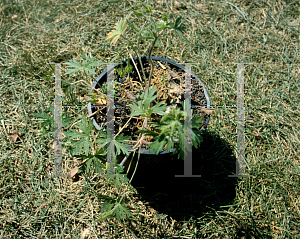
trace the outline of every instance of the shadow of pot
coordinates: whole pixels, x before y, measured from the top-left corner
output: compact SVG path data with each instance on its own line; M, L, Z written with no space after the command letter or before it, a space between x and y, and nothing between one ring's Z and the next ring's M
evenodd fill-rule
M204 140L198 149L193 148L192 155L192 169L193 175L201 175L201 177L175 177L175 175L184 175L184 160L173 157L163 157L155 156L149 159L139 161L136 172L131 183L132 186L137 190L138 194L134 195L140 200L145 202L159 213L165 214L178 221L188 221L191 217L196 218L200 218L209 212L214 213L215 210L219 210L233 203L236 194L237 178L227 176L235 173L236 167L236 160L235 153L231 146L223 139L210 132L203 132L203 138ZM132 169L127 177L130 178Z

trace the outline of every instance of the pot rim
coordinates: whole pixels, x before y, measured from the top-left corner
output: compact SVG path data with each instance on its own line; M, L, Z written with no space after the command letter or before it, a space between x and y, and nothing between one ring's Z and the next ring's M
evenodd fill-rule
M120 63L115 63L114 65L107 68L97 77L92 86L92 88L95 88L100 79L106 75L107 75L107 72L111 72L113 69L121 64L125 63L126 61L125 60ZM180 64L166 58L151 56L151 59L154 60L159 61L166 62L177 67L182 69L185 70L184 66ZM199 81L203 88L204 94L207 101L207 108L210 108L210 99L207 91L204 84L203 83L193 72L189 72L195 79ZM93 121L94 127L98 130L100 130L100 127L96 121L94 117L90 117ZM175 148L172 148L170 151L162 150L158 153L161 154L166 154L171 153L175 151ZM143 154L157 154L154 152L149 153L149 150L141 149L140 148L140 153ZM89 115L92 114L91 102L90 104L90 101L87 105ZM142 56L141 59L142 61L146 59L147 61L148 57L149 56ZM209 115L205 123L208 125L210 119ZM133 57L133 60L137 60L139 58L137 57ZM126 149L130 150L133 148L129 147L125 147ZM204 126L203 128L202 126L201 131L205 131ZM92 99L89 95L88 100ZM89 93L92 93L92 89L91 89Z

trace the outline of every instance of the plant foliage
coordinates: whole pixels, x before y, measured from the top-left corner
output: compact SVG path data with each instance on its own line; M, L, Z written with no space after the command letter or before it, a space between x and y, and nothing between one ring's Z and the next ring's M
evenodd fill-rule
M123 173L124 167L122 164L116 164L116 156L123 155L125 161L133 152L133 156L145 141L145 136L153 136L154 140L149 145L149 152L153 151L157 154L164 149L168 151L175 147L175 152L183 159L187 146L186 141L197 148L202 140L199 129L201 126L201 118L195 117L191 120L184 115L184 111L179 108L169 106L161 102L155 102L158 97L157 89L155 85L151 86L152 71L154 66L151 58L151 54L158 39L165 30L172 30L178 35L180 39L187 41L183 34L185 27L182 23L182 17L175 18L175 21L170 20L166 13L162 14L161 22L156 23L151 16L152 8L144 4L141 4L141 9L133 9L130 14L116 23L113 30L108 33L106 39L110 41L110 45L115 45L121 38L127 42L129 47L139 56L140 48L134 44L133 39L138 39L143 38L150 41L150 47L148 53L148 57L151 68L148 81L145 78L145 90L140 92L132 104L129 105L131 112L129 116L144 120L143 129L133 133L139 137L134 147L130 144L131 136L124 136L121 128L117 135L104 127L104 131L99 131L96 137L92 137L93 127L91 120L82 115L76 125L76 129L71 129L65 133L65 144L72 157L76 157L81 162L74 171L75 173L86 173L90 175L91 171L102 175L104 170L109 168L104 166L107 159L112 159L114 166L114 174L106 175L109 181L115 185L118 191L121 191L123 185L129 182L127 175ZM102 213L99 220L114 216L118 220L123 220L127 217L132 216L126 205L124 198L124 194L119 194L116 198L103 195L97 195L100 199L104 200L102 207ZM81 52L82 61L80 62L74 58L67 64L68 71L65 74L75 74L83 70L88 75L95 74L95 67L99 65L97 59ZM107 85L103 84L101 89L95 89L89 94L91 103L97 103L106 104ZM54 130L53 126L54 122L52 117L47 114L43 113L34 115L45 120L40 125L50 131ZM126 67L121 66L117 71L120 77L128 77L133 68L129 61L128 55L128 63ZM137 17L139 22L144 22L143 26L139 27L135 22L131 20L131 16ZM63 126L66 126L71 120L63 117ZM130 28L134 34L132 38L128 37L128 28ZM115 90L119 90L120 85L115 85ZM190 127L188 130L185 123L189 123ZM53 115L53 107L51 111ZM97 148L93 147L97 144Z

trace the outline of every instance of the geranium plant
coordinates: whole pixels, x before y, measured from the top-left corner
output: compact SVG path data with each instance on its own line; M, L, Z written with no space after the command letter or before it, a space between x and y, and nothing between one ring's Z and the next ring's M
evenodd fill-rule
M114 84L115 98L116 98L115 105L129 109L126 120L113 135L113 138L108 145L108 135L105 127L97 133L97 139L90 136L92 121L87 121L83 116L77 126L81 132L72 129L65 133L65 145L72 156L77 156L82 162L74 169L70 172L71 176L79 172L89 172L92 164L95 172L99 172L103 171L103 162L108 153L113 152L109 149L116 149L115 153L109 156L115 158L119 155L126 155L121 163L115 165L115 174L108 177L113 177L117 186L121 186L119 180L126 182L129 180L122 174L124 166L123 165L131 153L135 154L141 147L146 147L149 151L157 154L162 150L170 151L173 147L180 158L184 159L185 151L191 149L183 142L188 142L190 146L198 147L202 140L200 133L200 129L202 125L202 117L195 115L191 117L186 115L184 108L185 104L181 101L181 105L175 104L173 100L163 100L159 101L158 85L164 89L173 85L166 85L168 75L162 75L158 84L153 83L154 64L151 57L154 48L159 39L165 31L175 31L180 39L187 41L183 34L185 27L181 22L182 18L178 17L175 21L171 21L167 14L163 14L160 22L156 23L151 16L152 8L142 4L142 10L134 10L127 16L116 23L114 30L108 33L107 40L114 45L122 38L129 54L124 57L129 60L124 68L122 64L115 70L119 78L124 82L128 82L133 93L124 98L124 92L122 93L121 83L116 81ZM124 195L118 200L108 200L107 207L108 212L104 214L102 219L108 216L115 215L121 219L125 209L126 215L130 215L122 203ZM91 68L97 65L92 58L86 60L81 64L77 61L68 63L69 70L66 74L73 74L81 70L85 70L86 74L95 72ZM93 89L89 102L104 105L107 103L106 93L113 87L103 84L97 89ZM146 73L141 60L141 51L145 50L140 43L141 38L145 40L148 50L148 59L150 67ZM125 130L133 119L142 122L142 126L131 134L136 137L134 141L130 135L126 135ZM131 80L130 75L134 68L137 72L141 87L137 90ZM140 65L140 71L137 67L132 58L132 50L138 58ZM137 17L142 24L141 28L132 19L133 16ZM94 142L98 145L98 149L92 149L92 155L89 149L94 146L89 142ZM186 129L185 124L188 120L191 126L190 131ZM101 111L101 109L93 113L90 117ZM176 74L168 69L169 74ZM131 58L133 66L129 63Z
M179 155L182 159L184 156L183 152L184 146L183 139L185 138L184 125L184 119L185 117L183 109L175 108L176 105L168 105L161 101L155 104L153 101L158 97L156 86L151 84L152 77L154 68L154 64L151 58L152 52L157 41L167 29L175 31L181 39L188 41L183 34L185 28L181 21L181 17L178 17L174 22L170 21L167 15L163 13L161 21L157 23L152 19L150 14L153 8L143 5L143 10L133 10L128 16L116 23L115 29L108 33L107 38L114 46L122 38L129 45L125 48L129 49L129 56L132 49L141 61L140 57L142 48L139 44L135 44L134 40L142 38L151 42L148 52L148 58L150 65L150 71L148 79L146 78L142 63L141 65L141 73L139 76L144 78L144 91L138 93L133 102L129 105L131 112L130 116L138 117L143 120L143 129L134 133L140 134L139 138L134 146L142 146L143 143L147 144L150 152L154 151L157 155L164 147L168 151L175 146L176 148L175 153L180 152ZM193 146L197 148L202 139L199 130L201 127L201 117L194 117L192 123L193 132L191 139ZM122 77L128 76L132 69L128 60L126 68L120 67L117 72ZM139 19L144 19L142 27L137 26L131 19L132 13ZM154 141L152 143L145 141L145 135L154 137ZM130 37L125 34L129 27L135 35ZM154 127L149 128L150 125Z
M123 19L117 22L114 29L107 34L107 40L114 45L122 38L125 42L127 50L128 48L127 64L124 69L122 65L116 69L117 75L127 81L135 92L125 99L119 92L121 87L119 82L115 82L114 88L117 100L115 101L116 105L129 108L130 112L127 116L126 121L113 136L112 143L109 147L118 149L115 156L122 154L128 155L132 152L136 152L140 147L146 147L149 151L157 154L162 150L170 151L173 147L180 158L184 159L186 149L184 142L186 140L192 145L197 148L202 140L200 132L202 117L196 115L192 116L190 123L191 127L189 132L185 127L184 121L191 118L185 115L184 105L181 101L181 106L172 102L163 101L157 102L158 94L156 85L151 83L154 68L154 64L151 58L152 52L157 41L166 30L175 31L181 39L188 41L183 34L185 28L181 21L182 17L178 17L175 21L171 21L164 12L161 19L157 24L150 15L152 8L143 4L142 10L134 10ZM92 57L91 60L83 61L82 65L77 61L68 63L69 70L66 74L72 74L82 69L84 69L87 74L94 71L89 68L96 66ZM105 82L100 88L94 90L90 95L90 102L105 105L107 101L106 96L108 87ZM144 39L151 44L148 45L148 58L150 69L146 78L145 70L141 61L140 53L143 49L139 43L140 39ZM69 141L69 145L91 145L86 142L87 136L85 134L85 142L78 140L82 133L80 134L70 131L66 135ZM136 140L126 134L124 130L133 119L142 121L142 127L130 134L134 135ZM144 87L140 87L139 90L135 89L130 78L130 74L134 66ZM96 141L103 149L107 144L107 133L105 129L100 132ZM138 70L136 64L131 65L129 59L132 59L131 50L133 50L138 57L142 69ZM84 148L84 154L88 155L88 146L78 148L73 152L80 154ZM143 23L141 28L130 18L134 15ZM166 87L166 76L162 76L160 84ZM126 147L126 144L132 148L131 152ZM88 160L79 166L92 162ZM176 74L174 73L168 69L169 73ZM128 30L130 34L126 34ZM96 114L99 110L92 114ZM150 143L147 139L151 139Z

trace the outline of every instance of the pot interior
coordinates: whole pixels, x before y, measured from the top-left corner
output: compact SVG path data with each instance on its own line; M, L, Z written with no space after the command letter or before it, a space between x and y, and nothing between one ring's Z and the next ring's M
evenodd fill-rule
M125 61L114 66L108 69L101 74L94 83L93 86L96 90L100 90L105 94L108 73L114 80L114 95L115 107L114 114L115 120L114 128L116 134L125 125L129 118L130 112L131 114L129 105L134 103L140 92L144 92L145 84L148 84L148 79L151 68L147 57L141 57L142 66L137 58L134 58L134 64L130 59L130 65L133 67L131 73L121 76L119 72L122 68L126 68L127 62ZM183 66L169 60L162 58L158 58L152 57L154 65L150 88L154 85L156 86L158 96L154 102L157 103L161 101L167 104L182 108L182 104L184 101L184 93L185 71ZM209 115L204 113L200 108L194 106L209 106L210 102L206 89L200 80L192 72L191 77L192 90L191 95L191 102L193 114L197 114L203 117L201 130L204 131L206 129L209 119ZM122 133L126 136L130 136L132 140L137 140L139 135L134 135L135 131L142 129L143 124L143 120L136 117L131 119L127 126L123 129ZM93 118L96 129L106 131L106 108L102 108ZM98 110L96 107L92 108L90 104L89 109L91 114ZM156 121L161 117L155 114L151 121ZM150 142L154 139L147 135L146 141ZM147 151L147 145L144 145L144 150ZM101 104L105 104L105 102L95 102ZM144 73L142 67L143 65Z

